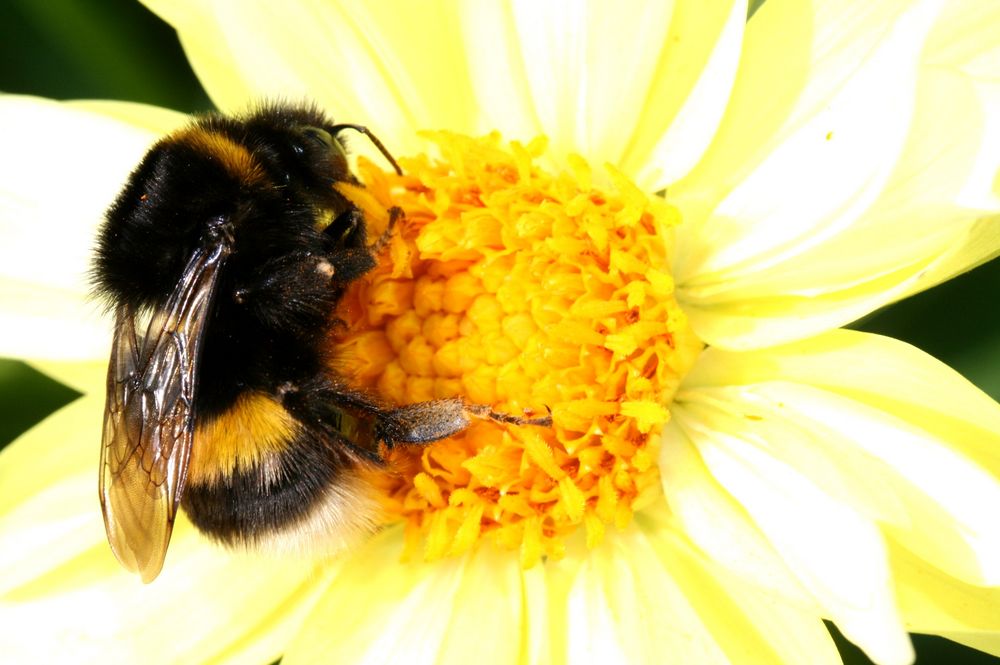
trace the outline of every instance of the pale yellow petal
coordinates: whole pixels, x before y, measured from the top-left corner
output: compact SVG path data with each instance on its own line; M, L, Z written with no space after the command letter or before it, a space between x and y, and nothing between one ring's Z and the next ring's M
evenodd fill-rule
M564 602L567 608L568 652L563 663L660 663L666 653L678 662L705 663L728 663L725 654L675 576L675 572L663 565L648 541L634 527L623 533L617 533L598 548L566 562L574 571ZM563 562L552 563L556 575Z
M945 71L966 81L976 93L984 123L978 156L970 170L967 189L963 193L963 199L969 206L993 207L1000 196L1000 92L1000 39L996 39L1000 26L1000 4L975 0L952 0L947 5L929 38L922 58L927 67Z
M460 587L447 601L451 610L450 620L442 641L437 659L442 663L468 663L482 660L484 653L497 664L514 663L524 650L528 634L524 615L539 610L526 605L523 589L523 575L518 558L511 553L498 551L488 546L482 546L474 555L463 573ZM484 625L483 617L489 617L488 623Z
M697 0L687 0L677 4L666 44L660 58L660 71L649 87L648 96L642 104L642 114L621 164L625 173L634 173L634 180L650 191L659 191L686 175L700 159L717 130L731 93L740 57L747 2L704 2Z
M910 631L926 633L946 633L1000 632L1000 613L996 612L1000 604L1000 588L976 586L964 583L940 571L890 539L891 562L900 610Z
M397 155L423 150L414 133L416 129L441 128L470 133L480 130L475 95L471 86L455 4L450 2L359 2L248 3L237 0L216 0L210 3L154 1L146 3L177 29L188 58L213 101L224 111L240 111L259 99L313 100L340 121L366 124ZM356 142L359 151L369 150L360 140Z
M92 395L79 398L52 414L0 451L0 519L6 519L15 507L33 499L37 493L57 482L84 472L91 472L96 483L104 402L104 395ZM97 502L96 484L92 500Z
M111 329L96 303L88 301L88 270L96 227L127 176L159 133L158 129L167 129L184 116L137 105L101 104L102 111L112 110L118 118L127 115L140 124L129 124L93 109L89 103L75 105L28 97L6 96L0 98L0 140L5 154L0 166L0 326L5 332L0 338L0 355L33 359L83 359L107 356Z
M655 550L660 563L680 586L717 642L733 663L759 663L767 665L809 663L841 663L839 654L821 618L820 612L812 605L791 603L767 589L756 586L739 574L727 573L708 563L679 535L666 510L655 505L653 510L643 512L637 520L638 525Z
M664 428L659 462L664 495L678 524L689 538L714 560L726 569L789 602L808 608L811 604L817 615L820 610L745 511L718 483L709 473L688 436L672 421Z
M987 472L922 429L865 404L806 385L777 381L735 387L691 389L677 395L688 410L721 429L741 430L741 438L790 465L834 499L884 525L907 546L937 565L973 583L996 584L1000 577L1000 530L995 527L995 509L1000 503L1000 483Z
M557 617L565 615L565 607L554 608L550 612L549 603L549 594L550 584L544 566L535 566L526 570L522 570L524 614L522 656L517 662L527 665L544 665L559 661L555 654L566 654L566 646L565 621L551 621L553 615Z
M430 564L401 562L402 542L398 528L380 536L346 560L336 580L327 589L283 658L285 664L327 662L342 663L422 663L478 661L504 663L515 662L523 647L521 570L516 556L483 550L459 559L448 559Z
M680 0L676 2L610 3L476 3L462 5L467 58L486 127L499 129L505 135L526 140L543 133L550 138L550 151L559 158L571 152L584 155L593 163L612 162L643 186L652 190L678 178L696 162L713 134L732 85L746 13L745 3L731 0L707 2Z
M922 75L918 86L916 112L903 153L877 199L851 221L780 256L762 256L759 265L748 259L742 266L690 279L684 295L698 330L719 345L743 348L782 342L844 324L880 306L933 285L1000 253L1000 225L994 220L979 220L989 209L971 207L973 203L988 205L987 197L970 195L970 174L982 145L985 120L968 79L933 69Z
M727 352L719 349L706 349L686 379L687 386L718 386L752 384L778 379L816 386L874 407L929 432L1000 476L1000 453L995 442L1000 428L1000 408L991 398L949 367L917 348L892 338L849 330L837 330L804 341L750 353Z
M1000 192L1000 41L996 37L1000 28L1000 4L975 0L956 0L948 3L929 39L922 58L927 69L958 80L954 85L964 87L977 105L979 112L970 111L964 118L975 117L982 125L975 139L976 158L962 169L965 182L957 200L971 208L995 209ZM995 215L980 220L953 249L925 271L915 283L908 287L906 295L927 288L992 258L1000 254L1000 216Z
M795 185L824 186L833 174L844 176L844 182L832 185L847 192L865 185L864 175L850 172L859 170L869 174L877 171L878 163L859 166L845 154L849 142L870 160L893 149L887 142L898 143L908 121L908 94L889 102L889 113L877 103L913 88L918 53L936 8L903 0L874 3L858 0L834 3L779 0L763 4L748 24L738 74L730 102L715 140L694 172L670 191L691 210L693 219L701 221L729 195L743 186L760 168L768 167L774 176L789 174L793 180L773 182L756 175L757 183L780 187L781 198L772 202L775 211L785 211L789 205L805 206ZM795 174L789 167L777 170L775 152L780 150L785 161L811 137L815 148L828 148L830 158L817 158L813 152ZM840 123L853 129L856 135L841 137L850 141L826 141L826 135ZM894 124L888 135L865 147L864 140L872 128ZM841 197L820 192L817 201L823 209L835 206ZM726 235L750 236L750 231L731 220ZM716 257L692 256L689 262L721 261ZM859 122L862 112L871 112L871 125ZM817 125L812 134L803 132L808 126ZM793 231L809 223L797 221ZM802 183L811 174L816 182ZM885 83L889 89L871 89ZM757 243L776 242L771 237ZM748 248L728 251L750 252ZM892 64L902 68L894 73ZM876 95L866 99L864 92ZM721 228L724 219L714 223Z
M209 543L183 519L178 522L162 575L147 587L117 564L106 541L96 489L102 398L84 397L53 415L3 451L0 462L0 636L6 662L122 663L245 662L248 657L268 661L277 658L311 602L316 588L312 578L320 574L311 565L232 554Z
M190 60L212 98L224 110L239 110L257 98L314 99L342 120L369 124L395 152L407 153L424 147L414 142L413 130L438 127L472 134L497 129L509 137L526 141L543 132L552 139L551 152L559 158L570 152L585 154L594 162L611 161L652 188L678 178L695 163L713 135L734 78L746 8L741 0L654 2L622 6L598 2L551 5L543 3L318 3L274 6L223 0L207 3L147 1L148 5L177 28Z
M903 291L892 295L902 298L929 288L1000 256L1000 214L980 218L965 228L963 234L956 238L952 245L912 279L905 284Z
M726 416L729 428L740 427L749 437L810 477L829 494L880 521L904 545L943 570L974 584L997 584L1000 579L1000 532L995 523L995 506L1000 504L1000 406L956 373L915 348L888 338L848 331L838 331L810 340L764 351L740 353L709 349L689 376L678 400L689 400ZM778 435L787 427L786 441Z
M929 272L956 272L988 257L994 249L957 251L976 219L1000 203L969 195L970 179L985 137L994 133L974 88L965 80L921 63L920 54L941 3L817 3L815 18L802 2L766 4L750 23L744 59L730 111L705 161L690 177L669 191L688 221L680 230L675 270L679 296L701 338L728 348L755 348L794 339L837 326L931 283ZM739 87L753 81L763 86L764 64L783 57L782 72L793 72L768 86L767 96ZM811 40L787 51L771 32L797 33L792 25L818 32ZM933 268L947 254L949 267Z
M927 62L957 69L975 79L985 82L995 77L1000 69L1000 42L997 38L995 27L1000 21L1000 4L975 0L952 0L948 4L928 42L924 57Z
M682 404L678 395L678 402L672 410L673 418L693 441L710 472L743 506L802 585L810 592L847 637L863 648L875 661L889 663L909 663L913 656L912 649L895 607L885 546L880 532L870 518L828 494L808 475L762 448L752 432L727 429L730 419L723 417L717 423L714 414Z
M139 579L121 569L103 541L8 593L0 601L0 640L4 645L6 662L147 663L272 661L279 656L314 600L317 584L327 583L315 568L302 562L274 561L229 553L209 543L184 520L177 523L165 569L153 584L143 585Z

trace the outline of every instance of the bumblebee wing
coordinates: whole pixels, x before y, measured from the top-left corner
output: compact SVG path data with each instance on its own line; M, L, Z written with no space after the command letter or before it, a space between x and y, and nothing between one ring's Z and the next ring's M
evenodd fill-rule
M177 287L163 307L153 312L145 337L137 340L135 314L126 304L118 307L107 381L107 398L103 434L99 490L108 540L121 565L141 575L144 582L151 582L161 570L179 503L183 492L194 433L195 395L202 344L219 271L229 249L220 241L198 248L188 263Z

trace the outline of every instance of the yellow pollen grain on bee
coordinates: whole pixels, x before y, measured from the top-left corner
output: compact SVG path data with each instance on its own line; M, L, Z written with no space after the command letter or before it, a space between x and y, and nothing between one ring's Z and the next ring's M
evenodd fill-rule
M565 554L567 540L578 530L590 547L607 537L608 527L623 528L631 519L635 501L647 501L658 491L658 431L669 419L669 399L701 346L674 300L667 230L681 219L667 203L645 194L614 169L606 169L612 188L597 190L593 170L580 156L569 156L565 170L551 174L537 166L547 140L504 144L496 133L477 139L439 131L423 135L434 142L441 157L401 158L404 175L383 172L363 159L358 168L373 201L404 209L391 250L372 274L350 287L337 314L348 324L335 334L336 350L366 356L348 363L359 386L374 390L386 400L400 404L456 396L513 416L537 417L551 414L552 427L518 426L478 420L464 433L426 447L398 446L388 453L388 473L372 472L372 482L381 489L386 514L406 524L405 558L435 559L463 554L483 542L518 551L523 567Z

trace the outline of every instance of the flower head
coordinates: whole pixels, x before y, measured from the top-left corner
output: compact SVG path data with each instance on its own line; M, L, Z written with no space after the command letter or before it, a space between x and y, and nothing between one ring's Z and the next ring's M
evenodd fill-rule
M656 197L648 197L613 169L616 190L594 189L590 169L580 157L573 158L574 171L552 176L534 164L544 151L544 141L503 147L497 135L478 140L443 133L435 135L443 161L408 160L403 177L369 173L370 193L404 208L406 219L387 262L353 291L343 305L347 333L337 343L343 370L397 404L458 396L511 413L552 413L553 428L509 427L487 420L459 436L426 448L396 449L389 461L400 473L379 475L392 514L405 518L414 539L423 531L426 559L465 553L483 538L519 552L522 566L565 555L565 538L582 525L592 546L600 541L607 526L629 524L634 503L660 493L656 463L659 430L669 417L667 406L701 347L676 303L667 263L668 239L678 214Z
M364 188L342 187L376 225L395 204L407 213L380 266L346 295L339 314L348 325L328 331L340 372L398 404L455 395L513 414L552 414L552 428L502 426L487 420L433 447L394 450L376 480L390 525L358 550L332 558L266 561L217 549L181 523L162 578L146 590L115 570L92 498L100 406L101 363L42 365L87 393L0 456L4 577L0 586L5 629L24 633L14 648L105 659L115 639L127 635L155 658L357 662L463 660L494 653L497 662L658 662L668 653L682 662L824 662L838 658L821 619L828 618L879 663L912 660L906 629L942 633L994 651L1000 534L993 517L1000 502L999 406L948 368L903 343L837 327L1000 254L1000 179L997 10L971 2L767 2L747 25L741 3L653 3L633 13L617 5L476 4L272 5L220 2L150 4L177 27L193 64L220 108L234 111L259 96L312 97L339 117L376 127L405 168L400 177L358 160ZM60 164L96 193L80 211L66 265L80 267L94 219L152 135L130 127L179 121L126 107L69 108L32 100L5 99L0 113L35 123L77 123L76 135L121 158L92 183L78 163ZM11 256L12 279L3 285L5 313L29 332L6 341L9 354L51 359L45 332L61 298L79 311L77 279ZM5 215L27 243L61 220L36 192L38 172L19 164L1 179L27 205ZM78 359L104 355L99 331L68 349ZM24 638L41 616L59 635L41 646ZM110 660L132 660L135 652L118 642ZM13 153L28 152L12 135Z

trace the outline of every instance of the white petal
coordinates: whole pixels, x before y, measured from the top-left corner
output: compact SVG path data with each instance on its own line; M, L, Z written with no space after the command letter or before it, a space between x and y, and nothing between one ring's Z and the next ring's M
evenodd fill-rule
M95 303L88 300L88 270L96 227L126 178L158 133L150 130L149 125L163 125L166 130L184 117L157 109L144 113L134 105L104 105L105 109L143 119L141 127L74 105L27 97L0 97L0 144L4 153L0 165L0 298L0 328L6 331L0 339L0 355L44 359L81 359L106 357L111 330Z

